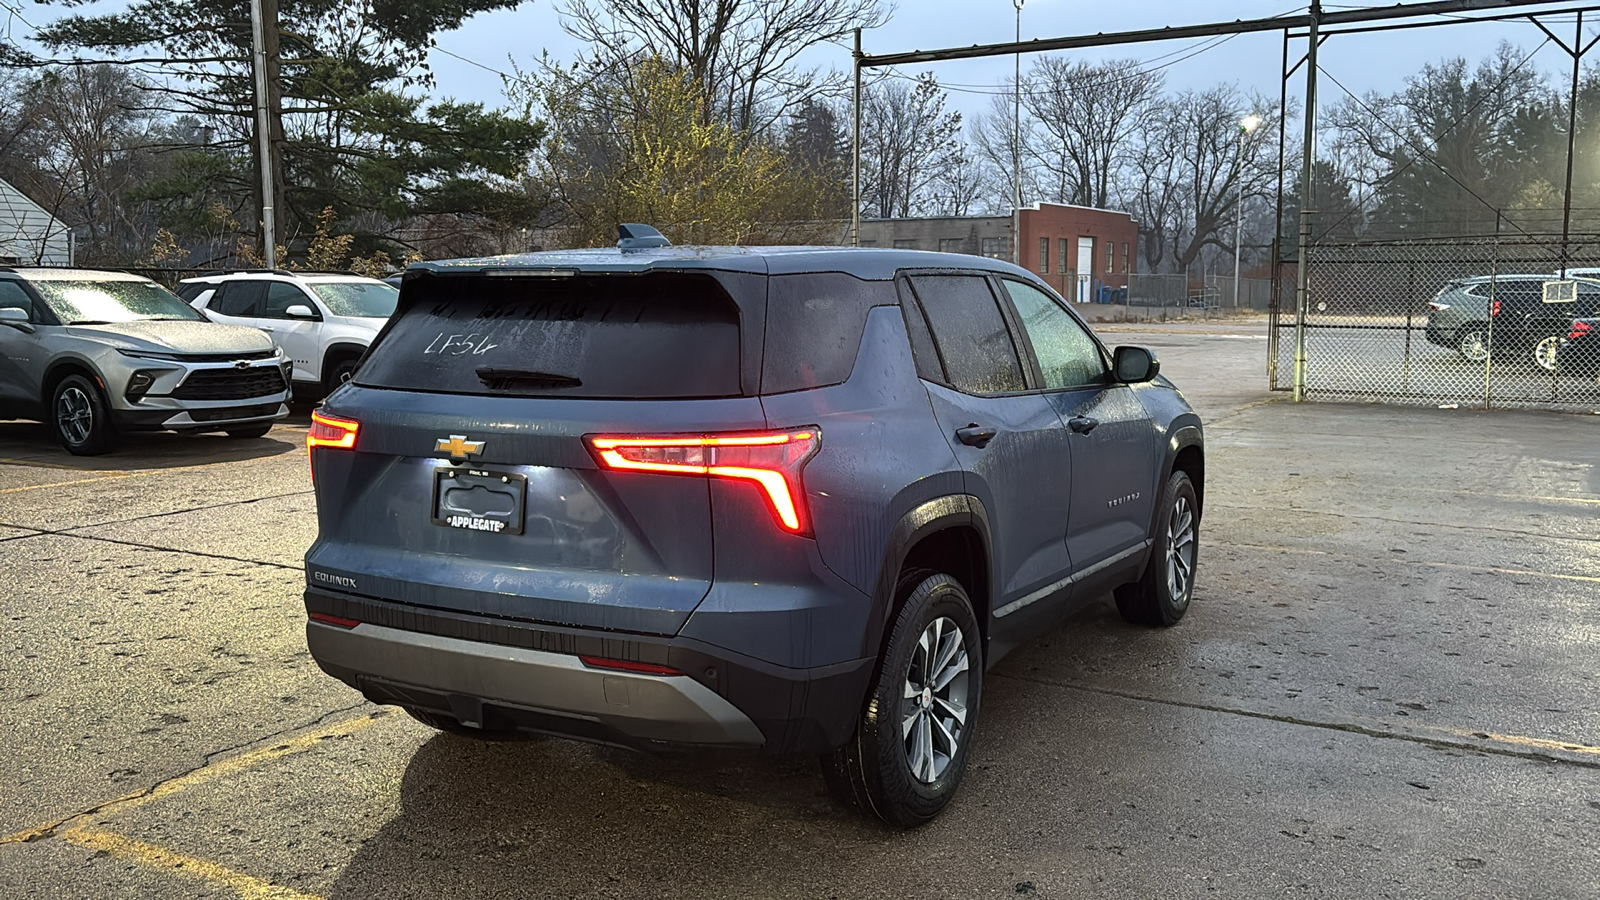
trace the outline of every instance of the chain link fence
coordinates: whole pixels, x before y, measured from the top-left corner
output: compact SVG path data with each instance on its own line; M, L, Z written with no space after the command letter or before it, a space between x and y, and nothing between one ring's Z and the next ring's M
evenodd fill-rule
M1282 291L1282 307L1272 312L1269 368L1273 389L1290 390L1299 382L1304 398L1467 407L1538 407L1600 409L1600 235L1562 241L1558 238L1488 238L1315 245L1307 253L1309 293L1303 321L1297 321L1293 287ZM1297 354L1297 336L1303 332L1304 356Z

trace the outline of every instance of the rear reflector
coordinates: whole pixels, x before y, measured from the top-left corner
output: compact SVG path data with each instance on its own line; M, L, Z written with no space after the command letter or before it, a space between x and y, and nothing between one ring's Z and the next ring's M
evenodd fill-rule
M760 487L777 522L784 530L808 536L811 532L801 478L802 468L820 450L821 438L818 428L781 432L648 436L591 435L586 438L602 467L615 470L715 477L750 481Z
M1502 305L1500 300L1493 300L1491 308L1491 316L1496 317L1500 314Z
M610 659L580 655L579 659L586 666L592 668L607 669L632 673L665 676L676 676L685 674L679 670L670 667L648 663Z
M357 421L334 417L314 410L311 416L312 422L307 438L307 448L326 447L333 449L354 449L359 426Z
M1587 322L1581 321L1575 321L1572 325L1567 337L1568 340L1576 339L1583 335L1590 333L1593 329L1591 325Z
M354 628L361 624L358 620L344 618L322 613L310 613L309 618L313 621L344 628Z

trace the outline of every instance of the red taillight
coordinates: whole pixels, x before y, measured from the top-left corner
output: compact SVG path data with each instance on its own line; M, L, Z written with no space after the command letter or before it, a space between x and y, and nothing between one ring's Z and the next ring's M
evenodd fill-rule
M1501 301L1497 300L1493 300L1491 307L1491 316L1496 317L1500 314L1501 308Z
M343 628L354 628L361 624L358 620L355 620L322 613L309 613L309 618L314 621Z
M1575 321L1572 325L1567 337L1568 340L1576 339L1585 334L1590 333L1593 329L1589 323L1582 321Z
M679 670L666 666L641 662L610 659L580 655L579 660L588 667L614 670L633 673L666 676L676 676L685 674Z
M307 436L307 450L318 447L325 447L333 449L354 449L360 424L356 421L329 416L314 410L311 416L312 423Z
M814 428L783 432L653 436L631 435L593 435L587 439L601 465L606 469L715 477L745 480L759 485L779 526L792 533L811 534L801 479L801 469L820 448L820 432Z

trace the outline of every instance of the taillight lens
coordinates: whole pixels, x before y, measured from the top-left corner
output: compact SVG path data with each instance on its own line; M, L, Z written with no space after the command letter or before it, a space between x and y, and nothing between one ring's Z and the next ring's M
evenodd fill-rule
M1491 307L1491 316L1497 317L1501 311L1501 301L1497 300L1493 300Z
M812 533L801 481L802 468L821 448L820 430L809 428L794 431L697 435L591 435L586 438L601 466L607 469L737 479L753 482L760 488L778 524L786 531L806 536Z
M307 436L307 450L318 447L325 447L333 449L351 449L355 447L359 425L357 421L330 416L314 410L311 417L311 426Z
M1434 301L1433 301L1428 303L1429 310L1434 312L1446 310L1450 308L1450 305Z
M1580 321L1575 321L1572 325L1567 337L1568 340L1576 339L1583 335L1590 333L1594 329L1588 322Z

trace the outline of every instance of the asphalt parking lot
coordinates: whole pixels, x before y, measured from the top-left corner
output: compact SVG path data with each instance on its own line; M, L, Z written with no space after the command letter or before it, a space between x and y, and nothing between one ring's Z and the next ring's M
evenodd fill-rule
M368 703L318 670L304 650L300 559L315 530L300 414L262 441L158 435L132 439L121 453L85 462L53 449L42 426L0 422L0 734L0 897L1177 897L1596 897L1600 883L1600 415L1286 403L1266 392L1265 328L1194 326L1122 328L1111 341L1150 345L1207 420L1209 486L1195 605L1180 627L1161 631L1125 626L1107 598L1002 662L988 682L972 768L953 806L927 829L890 833L831 803L811 760L657 759L559 741L491 745L444 735Z

